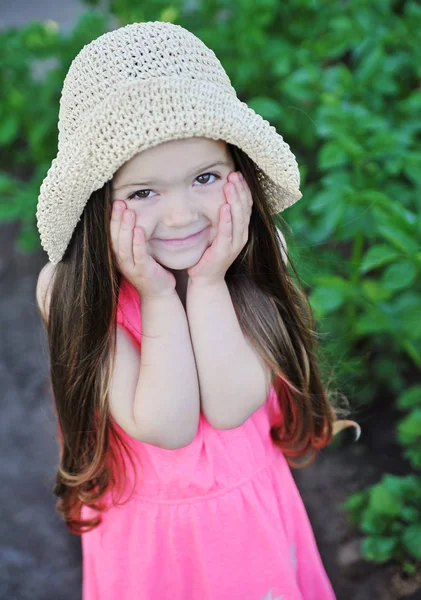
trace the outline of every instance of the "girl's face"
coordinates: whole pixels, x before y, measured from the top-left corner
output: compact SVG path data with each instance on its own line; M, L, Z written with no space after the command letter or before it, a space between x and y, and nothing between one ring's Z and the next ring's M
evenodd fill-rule
M220 207L225 201L223 187L230 172L236 170L225 141L217 141L202 137L192 138L165 142L141 152L125 163L115 174L113 180L113 201L124 200L128 209L134 211L136 225L143 228L149 254L164 267L176 270L184 270L196 264L217 235ZM201 231L200 235L183 245L169 244L162 240L185 238Z

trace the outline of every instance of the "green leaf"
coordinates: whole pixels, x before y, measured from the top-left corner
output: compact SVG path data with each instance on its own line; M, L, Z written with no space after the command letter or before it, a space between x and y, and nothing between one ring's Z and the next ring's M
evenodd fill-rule
M401 511L400 518L405 521L409 523L417 523L421 522L421 510L411 506L404 506Z
M384 265L389 263L399 257L399 253L394 249L387 245L383 244L371 246L364 256L360 265L359 270L360 273L364 273L373 269Z
M396 550L398 549L399 543L397 538L386 536L378 536L374 537L368 537L363 539L361 547L362 553L367 560L379 563L385 562L393 558Z
M405 548L413 557L417 559L421 559L421 523L411 525L404 530L402 537L402 542Z
M407 153L403 167L403 172L414 185L421 185L421 176L420 172L421 168L421 157L419 154Z
M344 165L349 162L349 157L347 153L339 143L332 141L323 145L318 155L318 165L320 169L324 170Z
M336 199L345 195L342 192L351 193L354 191L354 183L352 180L352 174L346 169L336 169L333 171L329 171L324 174L321 181L323 188L334 193ZM338 189L342 193L339 194Z
M280 106L278 102L271 98L267 97L263 97L255 96L247 102L248 106L265 119L272 122L278 120L282 115L282 111Z
M402 409L410 409L417 406L421 406L421 385L415 385L410 388L403 391L400 395L397 400L397 406Z
M402 312L407 311L413 309L418 309L420 317L421 315L421 294L416 292L412 290L406 290L397 297L395 299L395 307L397 311Z
M332 206L334 206L338 199L338 190L333 188L323 189L317 193L308 201L308 205L307 209L309 213L314 214L320 214L326 210L330 210Z
M361 548L362 553L365 558L373 562L382 563L387 561L394 557L395 552L398 548L399 544L398 539L394 537L382 536L378 536L374 537L367 537L362 541Z
M329 287L320 287L311 293L309 298L312 309L322 314L328 314L342 306L345 300L346 296L343 291Z
M364 509L366 508L368 500L368 494L366 490L354 493L348 497L346 501L342 504L342 508L350 513L351 516L359 519Z
M389 519L383 515L379 514L372 510L368 508L363 515L360 524L361 530L368 534L378 535L385 534L389 527Z
M312 63L307 63L306 68L295 68L285 77L281 85L281 88L283 95L287 95L295 101L298 102L307 102L311 101L315 98L319 84L320 73L318 69L316 69Z
M19 121L17 115L9 115L2 119L0 125L0 145L6 145L12 143L16 138L18 134L19 126Z
M417 339L421 337L421 327L420 308L416 307L411 307L413 308L408 309L402 313L402 331L414 339Z
M312 243L317 244L329 238L338 227L346 210L346 204L342 202L337 201L332 204L328 210L324 211L322 215L318 218L316 223L308 234L308 238Z
M418 569L417 565L414 564L408 561L404 561L402 565L402 567L403 571L409 575L414 575L417 573Z
M416 278L418 270L414 263L408 260L401 260L389 266L384 272L382 278L382 284L386 289L393 290L399 290L410 286Z
M391 243L397 249L410 255L419 250L419 245L416 240L394 222L391 217L388 216L374 208L373 213L375 228L378 234Z
M384 62L385 57L383 49L381 46L376 44L372 50L366 55L357 68L355 72L355 75L358 81L365 83L368 82L379 75L382 71L382 66Z
M342 136L337 141L347 154L349 156L353 158L358 158L365 154L365 150L356 140L349 136L348 137Z
M341 277L334 275L316 275L313 279L313 283L326 287L342 292L344 295L348 294L352 294L353 290L353 286L350 282L346 280Z
M412 286L412 289L406 290L396 298L394 300L394 305L397 317L401 320L402 333L413 339L421 338L421 294L411 290L416 286Z
M5 172L0 172L0 195L2 196L7 194L11 192L16 184L15 180L8 174Z
M421 112L421 90L417 88L409 93L404 99L399 102L399 108L401 112L405 112L409 114L409 116L416 114Z
M323 89L327 90L333 93L343 93L343 91L351 86L353 77L351 72L346 65L340 63L324 68L322 73L323 81L322 79Z
M11 222L17 220L21 214L20 207L12 203L8 204L2 203L0 205L0 222Z
M389 334L392 327L390 317L374 307L374 308L368 310L366 314L361 315L354 325L354 333L357 335L369 335L383 333Z
M164 8L161 12L159 16L159 21L164 22L168 22L175 23L179 16L179 11L177 8L169 6L169 7Z
M356 194L356 201L360 202L372 209L373 217L377 225L392 225L408 233L412 233L412 228L416 223L417 218L415 213L405 208L402 204L398 204L394 201L393 197L397 195L402 196L403 194L402 188L398 189L392 187L391 193L387 194L377 190L369 189L364 190Z
M390 378L394 377L398 378L400 374L401 368L399 364L394 360L386 356L378 355L375 360L373 366L373 374L375 374L379 380L386 381Z
M398 498L403 502L417 499L416 498L417 492L421 493L421 480L414 475L399 476L388 473L383 476L380 484L391 493L394 497Z
M25 252L29 252L37 249L40 245L40 241L39 234L35 226L33 226L32 229L28 228L24 228L21 230L17 239L17 246L20 251Z
M266 58L271 67L271 73L280 78L283 78L291 72L292 57L290 56L289 51L290 46L286 40L279 36L272 38L267 46Z
M385 289L381 282L372 279L369 279L362 281L361 286L364 292L365 296L376 303L389 299L393 293L389 289Z
M370 508L379 514L390 516L398 516L401 509L401 504L397 495L393 493L382 484L377 485L372 487L370 491Z
M409 445L404 452L404 457L410 462L411 466L415 469L421 470L421 447L417 448L418 447ZM418 519L421 520L421 517Z
M406 445L413 444L417 442L421 442L421 408L415 408L403 419L398 424L397 429L398 441L402 444Z

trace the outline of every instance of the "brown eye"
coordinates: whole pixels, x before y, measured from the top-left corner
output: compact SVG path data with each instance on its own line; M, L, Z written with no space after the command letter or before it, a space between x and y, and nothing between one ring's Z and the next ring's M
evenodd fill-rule
M137 190L130 195L128 197L129 200L133 199L140 194L144 193L145 192L149 192L153 190L149 190L145 189L147 190ZM149 199L148 196L140 196L140 199Z
M129 195L127 199L130 200L137 198L141 200L147 200L153 198L148 194L154 190L146 189L143 190L137 190L130 195ZM204 177L208 180L204 182L200 182L202 187L210 184L215 182L213 181L209 181L209 177L215 177L216 179L220 179L219 175L215 173L203 173L196 177L196 181ZM146 193L147 195L140 195Z
M215 173L205 173L200 175L195 179L198 180L199 178L213 176L217 178L217 179L221 178ZM202 183L205 185L210 182L208 181L206 182Z

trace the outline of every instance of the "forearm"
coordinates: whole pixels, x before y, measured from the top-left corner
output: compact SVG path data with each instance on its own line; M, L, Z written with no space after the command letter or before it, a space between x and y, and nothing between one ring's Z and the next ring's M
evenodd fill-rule
M165 444L165 447L179 447L188 444L196 435L200 413L199 386L195 361L186 314L179 297L175 291L171 295L154 299L141 298L142 330L142 339L139 377L136 390L134 406L134 419L140 427L147 428L151 439L156 440L157 445Z
M239 426L264 403L269 388L268 371L244 335L240 327L225 279L209 285L189 280L187 294L186 308L199 379L202 409L210 424L219 429L225 429Z

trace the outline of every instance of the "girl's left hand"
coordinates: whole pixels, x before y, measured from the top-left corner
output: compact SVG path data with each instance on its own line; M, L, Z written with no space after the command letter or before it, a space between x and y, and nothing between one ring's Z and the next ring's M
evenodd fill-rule
M240 172L233 172L228 175L228 181L223 188L227 200L220 208L218 232L210 247L208 247L197 264L187 270L190 280L198 280L202 282L223 280L228 269L247 242L249 225L253 202L250 190L244 178Z

